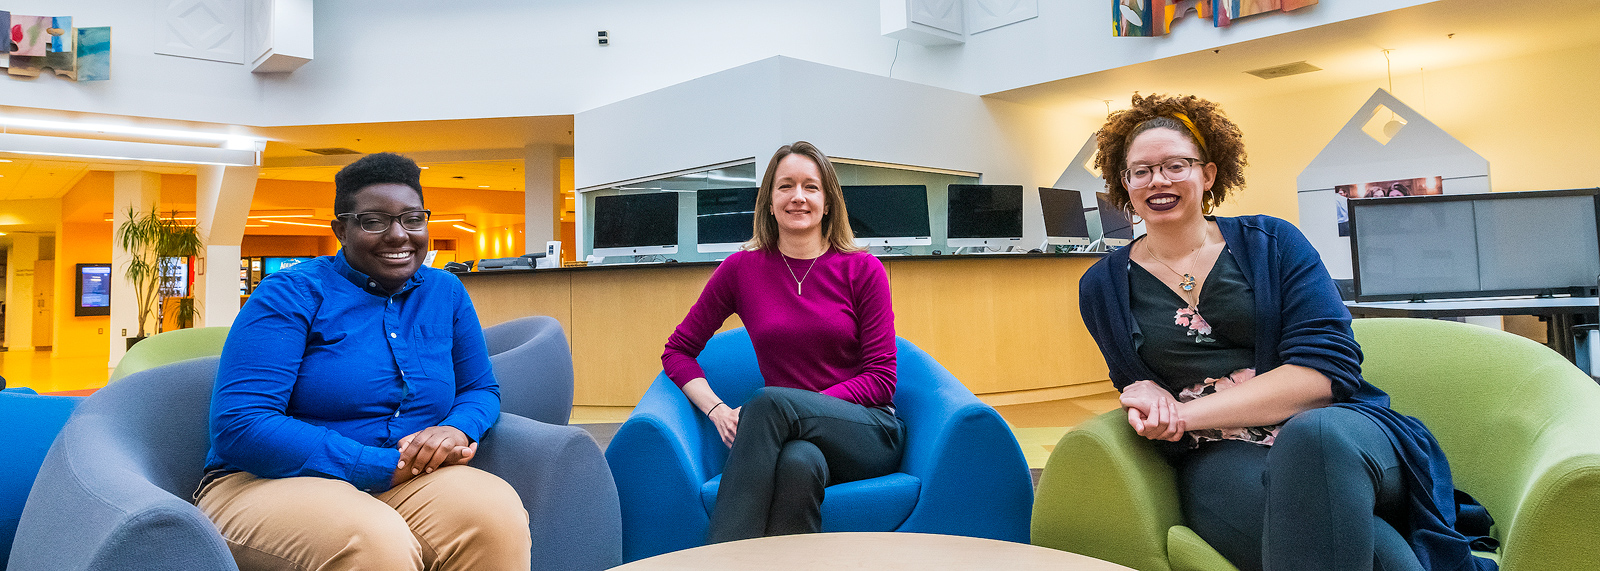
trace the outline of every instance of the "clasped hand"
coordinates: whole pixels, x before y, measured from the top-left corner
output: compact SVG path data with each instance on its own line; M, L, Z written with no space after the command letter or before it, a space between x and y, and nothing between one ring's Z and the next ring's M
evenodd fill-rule
M717 429L723 443L731 449L737 432L741 408L733 408L723 405L713 407L708 416Z
M459 429L449 426L432 426L402 438L397 445L401 455L393 477L393 485L397 485L419 475L432 472L439 467L451 465L466 465L475 454L478 444L472 441Z
M1143 437L1154 440L1179 441L1186 432L1185 423L1179 412L1179 403L1167 390L1152 381L1142 380L1129 385L1121 394L1120 403L1127 411L1129 424Z

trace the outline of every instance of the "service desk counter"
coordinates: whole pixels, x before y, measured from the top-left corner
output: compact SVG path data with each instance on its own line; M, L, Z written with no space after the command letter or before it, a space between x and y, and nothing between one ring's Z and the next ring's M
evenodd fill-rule
M1112 390L1105 363L1078 313L1078 280L1101 254L992 254L952 256L882 256L891 286L897 334L927 351L983 400L998 405L1068 398ZM574 404L594 406L634 406L661 369L660 357L666 339L694 303L718 262L594 266L578 268L476 272L460 274L484 327L530 315L549 315L562 322L572 348L576 380ZM732 316L723 328L740 327L738 316Z

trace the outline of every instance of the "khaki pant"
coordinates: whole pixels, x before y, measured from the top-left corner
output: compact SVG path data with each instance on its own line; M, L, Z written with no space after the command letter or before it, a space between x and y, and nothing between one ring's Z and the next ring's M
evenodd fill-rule
M266 479L242 472L222 477L207 485L196 505L217 524L241 570L331 571L336 570L528 570L531 548L527 514L516 491L499 477L468 466L448 466L412 479L379 495L362 492L343 480L313 477Z

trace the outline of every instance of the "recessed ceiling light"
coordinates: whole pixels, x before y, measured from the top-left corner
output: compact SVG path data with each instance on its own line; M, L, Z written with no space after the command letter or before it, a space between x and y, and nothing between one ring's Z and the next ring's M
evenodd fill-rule
M8 159L0 159L0 163L8 163L13 162L12 160Z
M490 188L490 186L488 185L480 185L477 187L482 188Z
M430 167L426 166L420 166L419 168L422 170L429 170Z

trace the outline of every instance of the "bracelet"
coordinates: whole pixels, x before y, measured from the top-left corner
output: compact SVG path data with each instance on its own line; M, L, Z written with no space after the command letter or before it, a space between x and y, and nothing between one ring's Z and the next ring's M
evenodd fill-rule
M713 407L706 412L707 416L709 417L712 411L713 412L718 406L722 406L726 403L720 401L714 405L713 406Z

